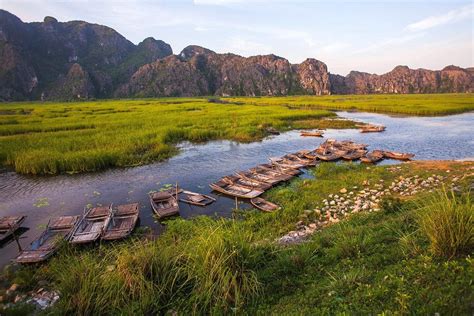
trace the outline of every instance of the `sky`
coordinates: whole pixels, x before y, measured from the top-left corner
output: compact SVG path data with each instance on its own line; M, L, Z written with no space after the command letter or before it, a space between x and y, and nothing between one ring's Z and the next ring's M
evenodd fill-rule
M60 21L81 20L106 25L113 28L135 44L150 36L163 40L171 45L174 53L178 53L185 47L192 44L203 46L219 53L231 52L244 56L273 54L287 58L292 63L299 63L308 58L315 58L326 63L330 72L345 75L352 70L381 74L390 71L397 65L406 65L412 68L440 69L451 64L463 67L474 67L474 5L472 1L440 0L402 0L396 1L356 0L252 0L88 0L0 0L0 8L16 15L25 22L42 21L45 16L53 16Z

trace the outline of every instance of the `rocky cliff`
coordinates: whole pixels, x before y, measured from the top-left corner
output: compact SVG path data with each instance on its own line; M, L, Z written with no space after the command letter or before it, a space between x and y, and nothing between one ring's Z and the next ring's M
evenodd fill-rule
M46 17L43 22L25 23L9 12L0 9L0 100L33 99L43 98L64 99L72 99L111 96L117 86L127 80L142 65L172 54L171 47L166 43L149 38L136 46L111 28L82 21L74 21L62 23L51 17Z
M0 100L20 100L37 99L68 100L116 97L192 96L207 95L229 96L233 95L254 96L273 96L295 94L324 95L332 94L474 92L473 68L462 69L451 65L439 71L420 69L413 70L405 66L398 66L388 74L378 75L353 71L345 77L328 73L327 67L323 62L310 58L299 64L292 64L284 58L272 55L244 57L233 54L219 54L205 48L193 45L186 47L177 55L173 55L169 44L149 37L136 46L111 28L82 21L59 22L51 17L46 17L43 22L25 23L9 12L0 9Z
M382 75L377 75L354 71L351 72L345 77L337 75L330 75L330 81L333 93L338 94L361 94L384 93L435 93L458 92L474 92L474 81L473 72L469 70L454 66L448 66L439 71L435 71L423 69L411 69L406 66L397 66L391 71Z

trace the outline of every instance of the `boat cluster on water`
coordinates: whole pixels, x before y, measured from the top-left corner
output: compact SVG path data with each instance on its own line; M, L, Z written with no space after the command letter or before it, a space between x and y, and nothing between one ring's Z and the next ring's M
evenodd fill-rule
M213 190L236 198L248 199L254 207L263 211L270 212L277 210L279 206L260 197L265 191L302 173L301 169L315 166L321 161L352 160L359 160L365 163L375 163L384 158L403 160L410 160L415 155L381 150L375 150L368 152L367 145L356 143L352 141L340 141L329 139L313 150L303 150L276 158L270 158L268 163L258 165L253 168L230 175L225 176L210 185ZM15 260L19 263L34 263L44 261L56 252L62 241L66 240L72 244L83 244L90 243L100 240L117 240L125 238L131 234L137 223L139 215L139 203L134 203L123 205L113 206L113 205L93 207L86 210L81 216L63 216L52 218L41 235L31 243L28 249L22 250ZM149 194L150 203L155 214L160 219L179 214L179 201L198 206L204 207L217 200L212 196L184 190L176 186L172 188ZM8 216L0 218L0 243L12 236L18 241L15 234L27 216Z

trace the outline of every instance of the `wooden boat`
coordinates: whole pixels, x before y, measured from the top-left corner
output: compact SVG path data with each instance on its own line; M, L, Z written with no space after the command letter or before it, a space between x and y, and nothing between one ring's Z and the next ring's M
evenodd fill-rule
M322 131L301 131L300 134L300 136L307 137L323 137L324 132Z
M250 171L241 171L236 173L236 175L240 177L245 179L258 181L272 185L272 186L278 183L283 181L282 179L278 178L274 178L274 177L259 173L257 173Z
M368 153L363 157L360 158L361 162L366 163L375 163L381 160L384 156L383 151L379 150L373 150L372 152Z
M369 125L362 126L360 130L361 133L376 132L381 132L385 131L385 126L381 125Z
M227 183L221 180L216 182L209 185L213 190L220 192L224 194L236 197L250 199L259 196L265 192L262 190L255 189L234 184Z
M306 166L303 163L291 160L286 159L281 157L276 157L278 158L269 158L270 162L273 164L278 165L284 168L288 168L297 169L303 168Z
M93 242L98 240L103 233L105 229L108 225L112 215L112 203L111 205L92 208L87 211L76 226L71 235L69 242L73 244L81 244Z
M330 152L326 153L316 153L317 158L324 161L334 161L340 159L342 155L333 152Z
M278 165L272 164L261 164L257 166L259 167L277 171L284 174L288 174L294 176L298 175L302 173L303 172L298 169L290 168L286 168Z
M251 168L248 170L254 173L266 176L282 181L287 181L293 177L292 175L283 173L276 170L272 170L258 166L254 168Z
M250 203L256 208L266 212L271 212L279 209L281 208L277 205L271 202L267 201L262 198L257 197L250 200Z
M292 158L293 158L309 167L313 167L317 165L316 157L315 157L312 159L305 156L306 155L299 152L295 152L297 153L286 155L288 156Z
M120 205L115 208L112 212L112 216L101 238L104 240L116 240L125 238L129 236L132 232L135 227L138 220L139 214L139 203L131 203L133 204Z
M366 150L362 150L358 149L359 150L355 150L348 152L342 156L342 159L347 160L355 160L359 159L364 156L367 152Z
M6 239L14 234L16 230L18 230L23 222L25 220L26 216L3 216L5 217L0 217L0 242L2 242L6 240Z
M154 212L159 219L179 214L179 206L177 198L179 191L175 189L176 193L171 193L172 190L164 191L160 192L156 192L149 194L150 203Z
M30 244L29 249L21 251L15 260L18 263L36 263L45 261L53 255L59 248L62 241L67 239L80 219L80 216L63 216L50 219L45 230L41 235Z
M235 184L246 187L253 188L264 191L269 189L273 186L272 185L268 183L256 180L245 178L235 175L229 175L222 178L222 181L226 182L230 184Z
M199 206L203 206L203 207L212 203L217 200L216 199L208 195L193 192L189 191L183 190L181 196L183 196L179 198L180 201L186 203Z
M414 154L406 153L402 153L391 151L383 151L383 154L385 158L400 160L402 160L404 161L412 159L415 155Z

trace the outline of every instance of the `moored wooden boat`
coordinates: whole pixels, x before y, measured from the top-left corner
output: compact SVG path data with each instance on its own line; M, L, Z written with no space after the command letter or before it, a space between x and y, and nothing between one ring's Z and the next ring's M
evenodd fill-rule
M381 160L384 156L383 151L379 150L373 150L373 151L368 153L363 157L360 158L361 162L366 163L375 163Z
M359 150L355 150L345 153L342 157L342 159L347 160L357 160L364 156L367 152L366 150L362 150L358 149Z
M2 242L15 233L15 231L19 229L21 224L22 224L26 217L27 216L3 216L5 217L0 217L0 242Z
M271 202L267 201L262 198L257 197L250 200L251 204L256 208L266 212L272 212L278 210L280 207L277 205Z
M179 214L179 205L177 200L178 190L175 194L171 193L172 189L167 191L149 193L150 203L154 212L159 219Z
M270 162L273 164L278 165L284 168L288 168L297 169L303 168L306 166L303 163L292 160L287 159L280 157L276 157L272 158L269 158Z
M329 153L316 153L317 158L324 161L333 161L337 160L341 158L341 155L331 152L327 152Z
M322 131L301 131L300 134L300 136L307 137L323 137L324 132Z
M74 229L69 240L70 243L75 244L81 244L93 242L98 240L103 233L105 229L108 225L112 215L112 203L111 205L92 208L87 211L80 220Z
M222 178L222 181L232 184L235 184L246 187L253 188L264 191L269 189L273 186L272 185L266 182L264 182L252 179L244 178L240 176L236 175L229 175Z
M264 174L252 172L253 171L240 171L236 173L237 176L245 179L258 181L272 185L272 186L282 181L281 179L272 177Z
M180 196L179 200L182 202L190 204L199 206L203 206L203 207L212 203L217 200L216 199L208 195L193 192L185 190L183 190Z
M80 216L63 216L50 219L46 228L40 236L31 243L28 249L21 251L15 260L18 263L36 263L45 261L53 255L58 249L62 241L67 239L80 219Z
M308 167L313 167L317 165L317 159L316 157L312 158L307 157L306 154L300 153L301 152L297 152L292 154L286 155L292 157L293 157L303 164Z
M112 212L112 216L101 238L104 240L116 240L125 238L129 236L132 232L135 227L138 220L139 214L139 203L131 203L133 204L118 205Z
M254 168L250 168L249 171L257 174L267 176L274 179L282 181L287 181L293 177L293 176L289 174L283 173L277 170L273 170L258 166Z
M415 155L413 154L407 153L403 153L391 151L383 151L383 154L385 158L400 160L402 160L404 161L412 159Z
M279 165L271 164L260 164L259 167L277 171L284 174L288 174L294 176L298 175L302 173L303 172L298 169L290 168L286 168Z
M231 184L220 180L216 182L209 185L212 189L218 192L228 195L236 197L250 199L256 197L264 193L264 191L247 187L239 186L241 185Z
M385 131L385 126L381 125L377 125L367 124L369 125L365 125L360 128L360 132L362 133L375 132L381 132Z

